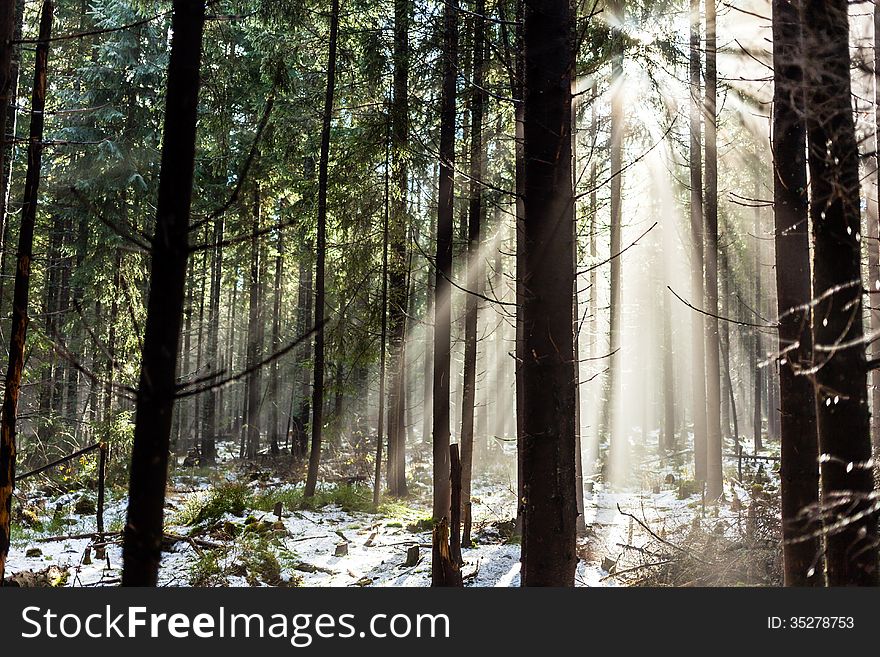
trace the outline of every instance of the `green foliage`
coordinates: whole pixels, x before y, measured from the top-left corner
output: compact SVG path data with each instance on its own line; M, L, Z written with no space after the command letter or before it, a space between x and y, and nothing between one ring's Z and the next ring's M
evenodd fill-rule
M246 485L238 483L228 483L212 488L205 493L196 494L188 497L185 506L175 515L174 524L187 525L194 525L208 521L215 521L221 519L226 513L240 517L249 506L251 499L251 493Z
M333 505L347 512L359 512L368 513L373 512L371 493L367 488L347 485L337 485L318 489L313 497L309 498L304 497L302 488L286 488L268 492L260 495L254 499L252 508L267 512L272 511L277 503L281 502L285 510L315 510Z
M230 550L205 550L190 564L188 575L190 585L198 587L227 586L229 577L234 576L244 577L249 586L272 586L295 587L301 585L301 578L296 574L285 580L282 569L291 567L295 562L295 555L283 546L281 542L269 536L245 533L234 544Z

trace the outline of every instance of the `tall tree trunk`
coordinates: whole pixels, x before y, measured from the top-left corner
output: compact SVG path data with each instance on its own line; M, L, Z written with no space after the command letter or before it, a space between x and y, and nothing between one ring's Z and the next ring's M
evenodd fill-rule
M524 26L525 60L524 142L525 180L525 254L527 274L524 314L525 360L523 364L524 401L523 462L523 525L521 581L523 586L573 586L577 559L575 551L577 509L575 499L575 392L572 297L575 274L573 239L574 198L572 186L571 129L571 86L575 60L575 14L570 0L526 0Z
M122 253L119 248L114 248L112 276L112 297L108 327L108 334L107 347L108 351L105 371L103 416L106 422L112 421L113 405L113 388L115 381L115 372L117 368L117 352L116 348L117 336L117 327L119 311L119 305L118 301L121 291L121 277Z
M392 156L392 169L394 178L393 209L393 223L389 224L390 256L388 274L389 348L389 366L391 378L388 393L388 494L401 498L407 494L405 475L406 435L404 411L406 398L404 386L406 329L408 294L408 183L407 150L409 139L409 30L412 0L395 0L393 71L393 100L391 124Z
M204 0L175 0L173 4L172 40L169 64L155 232L152 242L152 262L140 381L138 388L127 519L124 533L122 586L155 586L157 581L163 529L163 512L167 474L169 442L176 387L175 373L182 318L188 254L188 237L195 153L196 123L200 78L199 74L205 7Z
M739 432L737 406L731 369L731 346L729 326L727 322L721 322L720 329L720 343L723 373L722 374L722 409L730 408L723 425L725 436L732 441L735 445L739 445ZM723 251L720 255L720 266L721 276L720 281L723 304L720 308L720 316L725 317L730 317L730 284L731 270L727 256Z
M388 284L389 244L390 202L390 132L386 141L384 188L383 243L382 268L381 309L380 355L378 403L377 438L375 457L375 472L373 494L373 506L378 507L381 491L381 474L382 452L385 429L386 385L386 365L388 322Z
M319 173L318 217L315 286L315 322L314 381L312 395L312 404L311 445L307 479L304 492L305 497L313 497L316 490L321 453L321 445L323 422L325 346L325 282L327 205L330 146L336 77L337 43L339 20L339 0L332 0L331 7L327 79L321 138Z
M261 285L262 256L259 238L261 226L261 194L259 184L255 184L253 201L253 219L251 241L251 273L249 296L248 334L247 345L247 367L253 369L248 376L247 381L246 446L246 456L250 459L256 458L260 449L261 431L262 369L255 367L262 357L263 346L261 336L261 328L263 321Z
M310 414L310 378L308 370L309 357L311 350L311 345L307 341L299 353L297 361L297 370L300 386L298 416L294 448L298 458L305 458L308 445L308 436L306 429ZM299 264L298 303L299 312L298 323L298 335L305 335L313 324L314 289L313 270L311 258L312 246L310 241L302 251Z
M47 70L54 6L52 0L46 0L42 6L33 85L28 152L28 164L22 205L9 351L2 410L0 418L0 587L2 585L10 542L11 507L15 475L16 441L16 427L24 361L28 319L28 306L35 223L41 172L43 145L44 112L47 86Z
M701 147L702 135L700 101L701 72L700 41L700 0L690 0L690 56L689 67L691 100L690 109L690 142L689 159L690 181L690 212L692 247L691 267L693 303L699 306L703 305L704 295L703 262L703 192ZM692 316L692 361L691 365L692 387L692 404L695 477L696 481L705 481L707 477L707 400L704 316L695 312Z
M705 0L706 33L706 83L704 109L705 115L705 278L707 309L710 314L705 318L706 340L707 441L707 497L712 500L720 498L723 494L721 412L720 361L719 327L717 318L719 305L718 292L718 173L717 150L717 45L715 0Z
M779 323L779 350L784 356L780 369L781 407L781 471L784 581L786 586L821 586L823 582L822 568L816 566L822 547L814 528L803 522L803 512L816 506L819 501L818 439L813 388L809 378L798 373L809 368L812 357L812 341L808 325L808 305L811 299L809 249L806 144L806 131L803 118L804 108L800 14L796 5L789 0L773 0L774 111L773 116L774 202L776 257L776 282Z
M517 100L514 107L515 125L515 135L516 217L515 222L516 244L516 268L515 291L516 312L515 325L515 388L516 410L517 462L517 527L521 534L523 513L523 468L525 435L523 366L525 357L525 337L524 304L526 291L527 263L525 247L525 175L524 130L525 67L524 44L524 32L525 0L516 0L515 61L512 96Z
M762 431L764 375L762 363L765 357L762 342L762 336L760 330L754 330L754 394L753 405L754 409L753 422L753 447L756 454L763 449ZM760 209L757 205L754 209L754 231L756 242L754 260L755 295L754 300L756 314L760 312L762 302L761 257L761 245L760 236L762 232ZM759 192L759 184L756 178L755 187L755 196L757 199Z
M220 367L218 364L221 357L219 346L220 309L222 274L222 245L224 233L224 220L222 216L215 219L213 237L214 245L211 251L211 276L210 299L208 318L206 368L205 376L213 376ZM222 404L219 398L219 390L212 389L206 393L202 409L203 415L202 423L201 452L203 463L211 465L216 462L217 454L216 441L218 408L222 414Z
M25 0L7 0L0 9L0 309L3 303L4 277L8 236L8 208L11 186L13 157L15 150L16 121L17 117L16 103L18 94L18 86L21 47L13 42L21 39Z
M609 437L610 479L619 483L624 474L619 466L627 461L628 435L621 435L625 420L621 411L622 391L621 325L622 319L622 259L614 256L622 251L622 189L623 167L623 136L625 112L622 92L623 62L623 51L619 50L612 55L611 66L610 164L611 185L610 192L610 288L609 359L606 397L601 426ZM624 0L611 0L608 4L615 30L620 30L625 17ZM618 39L616 48L622 48L622 40Z
M471 100L470 184L469 195L468 224L467 287L472 293L466 294L463 394L462 398L461 451L462 484L461 499L461 512L463 523L463 534L462 543L467 547L470 543L471 517L471 495L474 447L474 429L477 371L477 339L479 300L476 294L482 294L484 287L484 257L481 253L483 202L483 180L485 176L483 126L486 101L484 64L485 56L485 0L476 0L473 21L472 89Z
M437 233L435 296L433 398L433 516L435 523L449 517L451 501L449 448L450 440L450 372L451 314L451 287L454 220L454 188L453 183L455 162L456 98L458 52L458 0L450 0L444 6L442 92L440 118L440 158Z
M867 388L867 372L862 315L863 284L861 274L859 172L859 155L852 114L847 0L806 0L803 25L808 63L805 69L811 198L810 214L814 241L813 298L819 300L813 312L813 335L816 365L816 397L819 438L821 491L826 523L826 566L829 586L878 584L877 540L878 533L873 486Z
M283 265L283 213L279 207L277 246L277 252L275 258L275 266L273 288L273 304L271 350L274 355L280 348L281 312ZM279 367L278 362L274 361L271 366L269 390L269 397L271 405L269 428L270 447L272 455L276 455L280 453L279 417Z
M873 10L874 72L873 78L875 111L874 120L874 144L875 152L874 161L875 169L873 183L873 192L876 198L874 203L868 207L873 207L873 214L869 214L867 247L868 255L868 287L871 292L870 328L872 335L880 332L880 278L880 7L875 1ZM875 464L880 474L880 368L873 368L870 372L871 410L871 429ZM872 360L880 357L880 342L874 341L872 345Z

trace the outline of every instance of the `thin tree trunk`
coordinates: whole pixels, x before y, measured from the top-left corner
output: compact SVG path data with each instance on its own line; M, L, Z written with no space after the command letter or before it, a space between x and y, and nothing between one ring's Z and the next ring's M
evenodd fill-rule
M263 320L261 285L262 254L259 239L261 224L261 194L259 184L254 187L253 208L253 217L251 241L251 261L249 301L247 353L247 368L254 368L247 379L246 447L246 456L250 459L256 458L260 450L261 434L261 421L262 377L261 368L254 367L262 357L263 346L261 336L261 328Z
M394 178L393 211L393 222L389 227L389 245L391 253L388 272L389 352L390 385L388 392L388 440L389 446L387 476L389 494L396 497L407 496L407 487L405 477L406 437L405 413L406 399L404 384L405 376L405 351L408 296L408 267L407 248L409 219L408 214L408 172L406 151L409 140L409 30L412 0L395 0L393 71L393 104L391 112L392 168Z
M312 497L315 493L321 456L321 445L323 421L325 345L325 282L327 205L330 146L336 78L337 40L339 21L339 0L332 0L331 7L327 81L321 138L321 148L319 170L318 218L315 287L315 334L314 382L312 394L312 406L311 445L307 479L304 492L305 497Z
M275 259L275 277L273 285L273 305L271 346L273 355L280 349L282 283L283 273L283 242L282 213L279 208L277 251ZM271 407L269 429L270 447L272 455L278 455L280 451L279 420L279 366L278 361L273 361L271 368L269 390L269 396Z
M576 447L574 359L572 301L575 269L572 227L574 199L572 186L571 127L571 86L575 60L575 15L570 0L526 0L524 30L525 53L524 154L525 171L525 258L528 275L524 312L525 359L523 366L523 524L521 581L523 586L573 586L576 558L575 451Z
M28 166L22 205L9 353L0 426L0 587L2 585L10 542L11 509L15 474L16 444L16 427L24 361L28 319L28 307L34 235L42 163L44 116L47 85L47 67L54 6L51 0L43 2L35 63L28 151Z
M222 246L224 231L224 220L222 216L214 219L214 226L212 256L210 298L207 341L206 376L214 375L221 357L219 347L220 310L222 275ZM218 390L210 390L206 394L203 406L203 430L201 440L201 456L204 464L213 465L217 457L216 437L217 431L217 409L222 413L222 405Z
M723 495L721 407L720 354L718 315L718 183L716 99L717 95L717 45L715 0L705 0L706 33L706 82L704 107L705 113L705 226L705 284L708 315L705 320L706 340L707 440L707 495L710 500L716 500Z
M15 148L15 141L17 117L16 105L18 93L18 85L21 47L13 42L21 40L25 0L6 1L0 9L0 309L3 303L4 277L8 236L8 209L11 190L12 165Z
M450 400L451 288L454 217L454 188L453 183L455 160L457 61L458 57L458 0L451 0L445 4L444 13L442 92L440 118L440 159L437 232L435 295L433 398L433 516L435 523L449 517L451 507L450 470Z
M814 359L819 359L815 379L820 462L820 479L826 531L826 566L829 586L856 585L878 585L877 524L872 471L868 464L871 451L867 388L867 371L862 320L863 283L861 274L859 172L859 158L851 102L848 9L847 0L806 0L803 24L808 64L805 68L812 226L814 243L813 298L819 300L813 312Z
M702 137L700 100L701 73L700 52L700 0L690 0L690 61L689 65L691 101L690 110L690 145L689 158L690 180L690 212L692 247L691 269L692 275L692 295L694 303L701 306L704 299L703 256L703 198L701 143ZM705 323L703 314L693 313L692 318L692 402L695 479L704 482L707 477L707 402L705 338Z
M381 473L382 451L385 428L385 391L388 321L388 284L389 242L390 196L390 135L386 141L384 193L383 240L382 273L381 312L379 388L377 438L375 458L375 473L373 493L373 506L378 507L381 491Z
M806 146L806 131L803 118L804 106L800 14L798 7L788 0L773 0L773 30L774 100L773 125L775 239L776 247L776 282L779 323L779 352L785 354L780 370L781 406L781 472L784 582L786 586L822 586L821 541L811 524L804 522L804 512L819 503L818 441L813 387L809 378L797 373L809 368L813 355L807 308L811 298L809 250Z
M124 532L122 586L156 586L160 561L170 430L176 390L175 373L182 318L188 254L188 236L195 153L196 123L200 78L199 74L205 7L203 0L174 0L172 23L173 34L169 64L155 232L152 242L152 265L140 380L138 389L127 520Z
M762 430L763 389L764 387L763 368L761 364L765 357L763 351L761 331L754 330L754 386L753 447L756 454L763 449ZM754 232L756 241L754 263L755 295L754 299L755 311L759 313L762 301L761 260L761 248L760 236L762 232L760 209L756 206L754 210ZM755 197L758 198L758 181L755 185Z
M477 371L477 339L479 300L476 294L483 294L484 268L482 264L484 257L481 253L483 201L482 181L485 177L483 123L487 97L484 90L485 30L485 0L476 0L473 21L473 37L471 113L470 178L468 221L467 288L474 293L466 295L464 360L461 435L461 510L464 534L461 541L466 546L470 544L471 519L471 497L474 445L474 429Z
M626 461L628 437L620 435L625 421L619 405L622 400L622 360L621 356L622 306L621 300L622 268L622 259L614 256L620 253L622 246L622 198L624 110L622 89L623 65L623 51L618 51L612 56L611 70L610 161L611 186L610 191L610 252L612 259L610 265L610 292L609 357L606 395L601 426L604 434L609 436L609 470L610 480L619 483L624 474L618 466ZM622 25L625 14L624 0L611 0L608 4L615 26Z

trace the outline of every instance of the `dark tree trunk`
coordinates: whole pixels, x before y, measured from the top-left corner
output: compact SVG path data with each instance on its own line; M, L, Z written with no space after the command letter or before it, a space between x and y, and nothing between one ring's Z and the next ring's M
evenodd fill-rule
M773 0L774 111L773 115L774 199L776 258L776 282L779 322L779 352L785 355L780 368L781 405L781 471L784 581L786 586L822 586L823 574L819 559L822 547L819 537L810 535L816 529L803 521L803 512L819 503L818 441L813 388L809 377L797 374L811 367L812 345L807 308L811 298L809 249L806 146L806 131L803 118L804 110L800 12L791 0Z
M700 99L701 73L700 52L700 11L699 0L690 0L690 58L689 67L691 100L690 107L690 144L689 159L690 181L690 214L692 245L691 263L692 283L692 303L702 307L704 296L703 263L703 198L701 143L702 137ZM691 365L693 433L695 473L696 480L705 482L707 475L707 401L704 315L695 312L692 316L692 361Z
M8 207L12 175L12 164L15 147L16 122L17 116L16 106L20 65L20 47L12 42L21 39L24 8L24 0L6 0L0 10L0 309L3 304L4 277L8 236Z
M299 379L299 407L296 411L297 422L295 423L294 452L298 459L305 458L308 445L308 434L306 430L308 426L310 414L310 394L311 378L308 369L311 346L307 340L299 352L297 362L297 372ZM301 252L299 267L298 300L298 335L303 335L308 332L313 324L313 307L314 303L313 278L313 269L311 259L312 246L309 242Z
M188 254L189 215L191 206L202 37L205 17L204 0L174 0L172 23L173 34L169 64L162 152L155 231L152 243L152 262L140 381L138 389L127 520L124 532L122 585L127 586L156 586L160 559L169 443L176 387L175 373L182 318Z
M451 288L454 217L454 192L453 181L455 162L457 57L458 43L458 0L449 0L444 7L444 15L442 93L440 119L440 156L435 293L433 400L433 517L436 523L449 516L451 505L449 446L450 442L450 360L451 326Z
M705 140L705 240L705 279L707 310L712 315L718 316L719 299L718 294L718 182L716 101L717 95L717 45L715 0L705 0L706 38ZM719 325L717 317L707 316L705 320L706 334L707 448L707 496L714 501L723 495L721 412L721 394Z
M330 148L336 77L337 51L337 40L339 21L339 0L332 0L331 8L327 79L323 117L319 171L318 217L315 286L315 320L314 381L312 395L312 407L311 442L309 463L304 496L313 497L317 485L318 473L321 456L321 445L323 422L325 347L325 281L327 204Z
M574 199L572 187L571 128L571 87L575 58L575 15L570 0L526 0L524 24L525 64L524 141L525 183L525 257L527 274L524 312L523 417L523 524L521 581L523 586L573 586L576 562L575 545L577 509L575 499L575 391L572 298L575 268L572 230Z
M389 247L390 195L390 134L386 141L384 193L383 240L382 271L381 306L380 356L379 373L377 439L375 457L375 470L373 494L373 507L378 507L381 491L381 472L383 443L385 430L385 408L386 396L385 391L388 324L388 281Z
M275 259L273 290L273 307L271 348L274 355L281 347L280 341L281 321L282 283L283 273L283 213L279 210L277 245L277 251ZM277 360L272 362L269 387L269 397L271 405L269 428L270 447L272 455L278 455L280 451L279 410L280 401L279 394L279 364Z
M214 222L211 274L210 301L208 317L206 371L205 376L215 376L221 356L219 348L220 308L222 275L222 246L224 231L224 217L218 217ZM205 464L215 464L217 455L216 439L217 429L217 411L223 412L218 390L212 389L206 393L203 408L203 429L201 441L201 457Z
M874 70L874 102L875 106L874 127L875 168L873 182L873 193L876 198L874 203L868 206L873 209L873 214L869 213L867 249L868 253L868 288L873 293L870 314L870 329L872 334L880 333L880 304L877 300L877 295L880 291L880 7L875 1L873 10ZM875 368L870 371L871 427L876 478L880 477L880 368ZM872 346L872 359L880 358L880 341L873 341Z
M27 171L22 206L13 302L13 310L8 363L6 373L2 412L0 419L0 587L2 585L10 542L11 507L15 477L16 427L24 361L28 319L28 308L34 235L42 163L44 116L47 85L47 68L54 6L51 0L46 0L42 7L38 44L36 52L31 111Z
M470 179L468 221L467 287L473 294L466 294L463 394L462 398L461 449L461 511L463 522L463 544L467 546L470 542L471 518L471 497L474 445L474 427L477 377L477 339L479 300L476 294L482 294L484 287L484 256L480 253L482 238L483 193L482 182L485 176L483 126L486 101L484 64L485 58L485 0L476 0L473 21L473 35L470 154Z
M388 391L388 466L387 471L388 493L393 496L402 497L407 495L405 472L406 442L405 414L406 398L404 385L406 329L408 294L408 172L406 151L409 140L409 30L412 0L395 0L393 71L393 105L391 111L392 168L394 181L392 222L389 226L388 311L390 385Z
M256 458L260 450L261 434L261 421L262 377L261 368L255 367L262 357L263 346L261 329L263 321L261 283L262 255L259 239L261 224L261 195L259 185L254 188L253 209L253 219L251 241L251 253L247 351L247 368L252 369L247 379L246 447L246 456L250 459Z
M861 274L859 172L859 155L852 114L847 0L806 0L803 25L808 64L805 69L811 198L810 214L814 239L813 298L819 300L813 312L813 329L817 415L819 438L821 491L826 525L826 566L829 586L878 584L877 542L878 532L871 468L867 464L871 457L867 386L867 370L862 319L863 284Z
M107 347L108 351L105 372L103 413L106 422L111 421L113 410L113 387L115 382L116 360L117 325L119 312L119 305L118 301L121 289L121 277L122 253L119 248L114 248L112 279L113 290L108 327L108 336Z

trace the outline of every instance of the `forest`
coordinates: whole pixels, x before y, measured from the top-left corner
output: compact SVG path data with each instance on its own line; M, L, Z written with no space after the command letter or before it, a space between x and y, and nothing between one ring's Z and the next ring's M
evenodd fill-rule
M0 585L18 587L590 587L875 586L880 584L880 305L880 81L877 76L880 8L869 0L0 0L0 349L4 375L0 416Z

